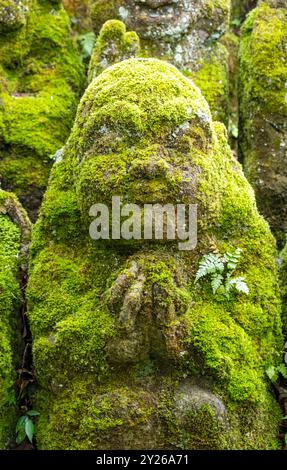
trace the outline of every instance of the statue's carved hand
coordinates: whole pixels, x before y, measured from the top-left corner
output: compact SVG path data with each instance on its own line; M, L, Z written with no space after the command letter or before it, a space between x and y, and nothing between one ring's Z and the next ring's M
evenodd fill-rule
M151 265L149 259L144 256L130 262L127 268L120 272L107 294L107 307L116 316L117 336L110 341L107 347L109 357L111 362L124 363L129 362L133 363L150 358L164 362L169 362L171 358L180 357L181 353L180 339L183 329L183 325L180 319L181 312L186 306L180 295L181 289L178 285L178 280L165 263L161 263L153 278L155 264Z

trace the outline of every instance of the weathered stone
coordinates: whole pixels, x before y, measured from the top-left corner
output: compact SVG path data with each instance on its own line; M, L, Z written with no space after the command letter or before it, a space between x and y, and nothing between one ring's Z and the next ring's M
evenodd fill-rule
M287 230L287 106L287 90L286 86L287 68L287 8L272 8L265 2L261 2L259 6L250 13L242 28L242 36L240 50L240 113L242 137L240 141L242 157L247 177L255 189L259 209L268 221L280 244L284 243Z
M8 30L0 26L0 177L2 188L14 191L34 220L48 179L53 154L63 146L71 128L79 95L83 82L83 70L77 50L70 37L69 21L66 13L58 2L31 0L23 0L19 2L9 0L9 4L14 5L19 15ZM0 7L6 11L7 0L0 0Z
M131 0L96 0L92 9L92 17L95 31L97 35L107 19L118 19L124 22L129 30L137 33L141 41L142 53L143 57L156 57L172 63L193 79L200 88L211 108L212 113L215 119L227 122L228 118L228 53L224 45L220 43L220 38L228 28L231 8L230 1L222 0L165 0L157 2L146 0L135 2Z
M28 295L28 313L34 341L33 358L39 387L35 407L41 413L37 426L37 443L40 449L195 449L278 449L277 430L281 417L279 408L266 383L265 367L281 360L282 343L280 309L276 276L274 240L266 223L257 211L253 192L227 145L225 126L212 121L208 106L197 87L172 66L155 59L132 59L112 66L92 81L82 100L73 130L58 162L54 165L49 185L33 237ZM179 251L177 243L165 241L119 240L93 241L89 235L89 208L97 202L111 207L111 198L116 195L131 203L177 203L198 205L198 245L194 251ZM238 271L245 278L251 293L234 295L229 301L214 295L207 283L201 290L193 284L201 257L215 248L223 253L239 247L244 251Z
M183 429L188 431L191 424L188 419L188 412L195 412L200 410L203 405L209 405L214 412L217 420L222 422L223 425L227 418L227 414L226 409L221 400L208 390L208 385L202 380L204 387L193 380L189 379L182 383L176 393L175 398L175 411L177 418L181 421Z

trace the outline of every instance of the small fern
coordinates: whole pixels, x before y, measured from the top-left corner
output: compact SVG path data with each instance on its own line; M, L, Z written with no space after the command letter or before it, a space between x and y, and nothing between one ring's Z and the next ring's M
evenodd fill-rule
M95 42L96 37L94 33L95 32L89 32L79 36L78 39L80 45L81 51L81 56L82 60L85 60L90 58L91 57Z
M220 273L224 271L224 264L217 255L216 255L212 253L211 254L204 256L202 260L201 260L199 264L199 268L197 272L195 282L196 282L203 277L207 276L209 274L216 274Z
M286 381L287 377L287 365L283 363L278 366L270 366L266 371L266 373L270 380L274 383L276 383L280 377L281 375Z
M232 276L236 269L241 255L241 249L238 248L234 253L228 252L222 256L217 253L211 253L203 257L199 264L199 268L196 274L195 283L197 283L202 278L206 277L210 278L213 294L220 293L229 299L231 294L235 291L248 295L249 293L249 289L243 277L234 277Z
M211 284L214 295L222 285L224 277L220 274L213 274L211 278Z

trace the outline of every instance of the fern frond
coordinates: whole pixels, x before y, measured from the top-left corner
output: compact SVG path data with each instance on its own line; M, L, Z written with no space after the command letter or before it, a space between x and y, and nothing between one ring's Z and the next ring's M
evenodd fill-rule
M241 277L237 277L239 278L234 278L230 279L229 283L239 292L243 293L247 295L249 294L249 289L245 281L245 278Z
M208 274L212 274L218 272L220 273L224 271L224 264L218 256L212 253L211 254L205 255L199 264L199 268L196 274L195 283L200 279L203 277L207 276Z
M235 271L237 267L237 265L241 256L242 250L239 248L238 248L232 253L228 252L224 254L224 259L227 264L227 270L231 273Z
M282 376L286 379L287 379L287 366L284 364L280 364L277 368L278 372L280 372Z
M272 366L270 366L266 371L266 373L268 377L271 381L271 382L275 383L278 379L278 371L276 367Z
M212 274L212 279L211 284L214 295L222 285L223 283L223 276L220 274L214 274L213 276Z

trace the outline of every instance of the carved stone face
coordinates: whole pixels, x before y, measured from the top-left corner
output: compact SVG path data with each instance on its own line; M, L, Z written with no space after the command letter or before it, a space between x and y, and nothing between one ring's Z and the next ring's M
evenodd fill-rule
M231 5L231 0L222 1L218 0L117 0L110 2L104 0L96 0L93 12L93 22L94 28L97 34L105 22L111 19L118 19L125 23L128 30L136 32L141 40L141 46L147 56L162 57L179 68L191 71L197 70L199 64L203 57L211 49L207 39L217 38L225 31L229 20Z
M142 39L153 41L154 40L164 40L168 42L178 41L194 30L199 31L204 31L211 34L221 28L228 19L230 7L230 1L226 0L224 5L218 0L116 0L110 4L105 0L96 0L94 17L96 28L98 31L106 20L117 18L121 20L126 24L128 29L136 31Z
M141 0L133 1L127 0L124 4L124 6L120 6L118 12L121 19L130 27L134 28L142 38L148 38L152 39L168 37L178 37L187 33L190 23L198 18L199 8L195 8L193 0Z

